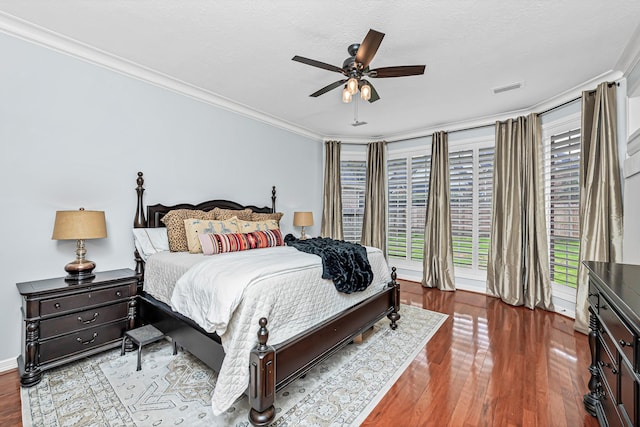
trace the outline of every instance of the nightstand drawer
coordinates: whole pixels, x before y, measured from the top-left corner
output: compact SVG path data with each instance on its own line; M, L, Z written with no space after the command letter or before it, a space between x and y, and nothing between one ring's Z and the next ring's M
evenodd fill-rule
M127 327L127 319L121 321L87 329L46 341L40 343L40 358L39 363L46 363L62 357L67 357L113 341L121 339Z
M69 296L66 296L43 300L40 303L40 312L41 316L63 313L75 309L81 309L85 307L114 301L131 296L132 296L132 287L135 292L135 286L127 285L106 289L85 292Z
M83 311L44 320L40 322L40 339L43 340L52 337L103 324L117 320L126 318L128 313L128 302L125 301L114 305L100 307L90 310Z
M602 322L611 333L611 338L622 351L622 353L627 359L632 366L635 366L634 350L635 346L635 336L622 320L611 307L611 303L605 298L600 299L599 315L602 320Z

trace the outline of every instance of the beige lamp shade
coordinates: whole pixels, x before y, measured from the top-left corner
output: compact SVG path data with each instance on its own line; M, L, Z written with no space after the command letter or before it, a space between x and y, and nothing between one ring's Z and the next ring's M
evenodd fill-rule
M92 211L81 209L73 211L57 211L56 214L52 240L82 240L102 238L107 238L105 215L104 211Z
M294 212L293 223L294 226L302 226L300 227L308 226L312 226L313 224L313 213L311 212Z

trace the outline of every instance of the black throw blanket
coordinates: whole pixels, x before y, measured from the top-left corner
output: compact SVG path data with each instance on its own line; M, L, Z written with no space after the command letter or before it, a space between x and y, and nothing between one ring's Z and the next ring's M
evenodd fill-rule
M366 248L358 244L321 237L302 240L296 238L291 234L287 234L284 239L286 245L294 247L300 251L321 256L323 267L323 279L332 279L337 290L346 294L365 290L371 283L373 279L373 273L367 257Z

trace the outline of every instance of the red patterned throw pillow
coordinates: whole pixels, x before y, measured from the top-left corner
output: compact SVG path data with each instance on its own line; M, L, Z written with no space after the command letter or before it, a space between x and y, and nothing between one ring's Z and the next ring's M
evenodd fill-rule
M227 252L231 252L271 247L284 245L283 236L278 228L273 230L258 231L247 233L207 234L198 234L204 255L210 255Z

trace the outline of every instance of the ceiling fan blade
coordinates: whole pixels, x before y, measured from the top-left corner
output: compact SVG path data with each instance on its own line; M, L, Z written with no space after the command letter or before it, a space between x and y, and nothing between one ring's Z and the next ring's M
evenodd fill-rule
M371 70L367 73L369 77L379 78L398 77L420 75L424 74L426 66L424 65L416 65L412 66L398 66L384 67Z
M377 51L383 39L385 34L374 30L370 29L368 33L358 49L355 59L356 62L362 64L362 69L366 68L369 64L373 58Z
M372 85L370 81L366 81L366 83L370 86L371 90L371 95L369 101L371 103L372 103L380 99L379 95L376 90L374 86Z
M343 69L336 66L319 61L299 56L295 55L292 59L294 61L320 68L340 73L345 74Z
M343 79L335 82L326 86L319 90L311 94L310 97L317 97L338 87L339 87L345 83L346 83L347 79Z

